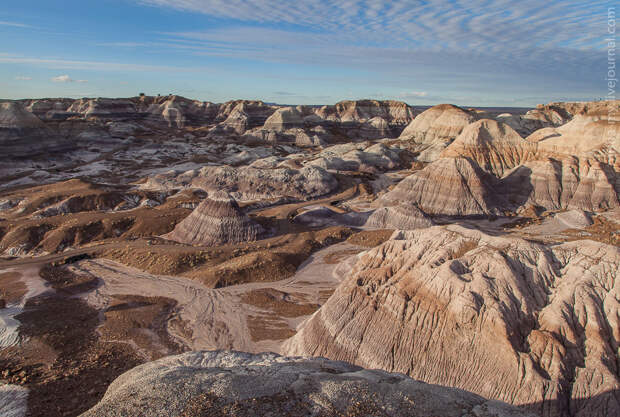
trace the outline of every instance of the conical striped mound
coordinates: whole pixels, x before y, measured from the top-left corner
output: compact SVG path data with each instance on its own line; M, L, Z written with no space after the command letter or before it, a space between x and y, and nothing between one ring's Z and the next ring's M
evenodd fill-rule
M206 199L197 206L191 214L176 226L174 230L164 237L182 243L197 245L211 246L255 240L265 230L243 213L234 199L226 192L219 191L210 194Z
M432 219L428 216L414 204L403 201L400 205L379 208L372 213L366 222L365 226L382 229L388 229L411 230L430 227L434 225Z

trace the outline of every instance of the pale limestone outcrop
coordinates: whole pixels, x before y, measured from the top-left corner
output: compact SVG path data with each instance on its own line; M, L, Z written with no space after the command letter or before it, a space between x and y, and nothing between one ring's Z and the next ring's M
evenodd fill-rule
M536 109L529 111L545 114L547 119L553 121L557 126L565 123L573 117L577 115L602 115L617 114L620 109L620 100L606 100L604 101L592 101L570 102L553 102L546 104L541 104L537 105Z
M497 120L507 124L524 137L528 136L538 130L551 127L559 127L569 122L575 117L579 115L602 116L612 112L608 111L615 106L617 113L619 101L607 101L605 102L554 102L546 104L540 104L534 109L530 110L523 115L501 114L496 117Z
M523 406L544 416L601 417L620 414L620 388L618 344L620 337L620 248L586 240L548 246L516 238L494 237L478 231L455 226L438 226L409 232L396 232L390 241L359 255L351 271L327 302L284 344L283 353L294 355L319 356L348 361L366 367L402 372L427 382L462 388L484 396Z
M294 129L290 129L285 132L288 135L294 137L294 142L296 146L303 147L310 147L323 146L327 144L327 143L322 137L311 131L308 133L303 129L298 128Z
M21 104L13 101L0 103L0 129L39 129L44 128L44 123L35 115L25 110Z
M316 166L327 170L338 171L356 171L372 173L394 169L400 166L401 162L398 150L389 147L381 143L370 146L366 143L349 144L337 145L326 148L319 154L317 158L307 163L308 166Z
M61 120L76 114L67 111L68 109L74 101L74 100L63 98L59 98L57 99L40 99L26 100L22 103L26 110L32 113L41 119L46 120Z
M382 117L376 116L361 125L359 133L359 136L365 139L376 139L390 137L392 133L388 122Z
M238 134L242 134L246 131L263 125L270 116L276 111L277 107L268 105L261 101L239 100L240 101L228 102L221 105L216 121L219 122L218 128L226 130L231 130Z
M182 128L187 125L200 125L213 123L219 112L220 105L213 103L187 99L176 95L162 97L142 97L139 106L140 110L148 115L149 120L157 122L164 122L170 127Z
M537 144L539 154L558 159L575 156L583 160L596 160L611 165L616 164L619 160L618 155L620 151L620 120L616 120L605 117L585 115L580 115L575 117L568 123L557 128L549 128L538 130L525 139Z
M514 115L509 113L505 113L494 117L497 121L508 125L523 137L525 137L540 129L553 126L552 124L534 117L530 117L528 114L524 115Z
M239 108L235 108L223 122L218 126L228 128L238 134L243 134L249 127L249 117L243 110L241 105Z

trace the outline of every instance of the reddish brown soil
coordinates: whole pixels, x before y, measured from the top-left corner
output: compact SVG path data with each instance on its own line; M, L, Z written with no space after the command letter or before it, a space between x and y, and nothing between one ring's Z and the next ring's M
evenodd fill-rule
M391 236L395 230L390 229L388 230L374 230L362 231L353 235L347 239L347 243L348 242L355 245L366 247L374 247L383 243L388 240Z
M57 291L33 298L27 302L25 312L16 317L21 322L20 333L27 340L18 347L11 347L0 350L0 378L6 382L26 386L30 391L28 406L28 416L75 416L88 409L99 401L110 383L122 373L141 363L171 353L177 353L181 351L166 332L163 323L168 320L174 309L175 303L170 299L129 296L117 296L104 314L105 321L102 327L100 312L74 296L97 286L97 280L90 277L74 274L65 268L48 265L41 270L41 276ZM137 353L127 341L133 342L140 349Z
M176 353L180 353L184 350L172 339L166 330L166 325L176 307L176 301L162 297L145 297L134 295L118 295L113 297L112 301L104 313L105 319L102 326L97 329L102 341L133 341L140 350L141 354L150 360L154 360L166 355Z
M337 251L329 254L324 257L324 262L328 264L335 264L339 263L344 259L348 258L349 256L354 255L363 251L363 249L349 249L345 250Z
M573 229L565 231L564 234L568 236L568 240L572 240L589 239L616 246L620 246L620 224L609 220L602 216L597 216L593 218L593 224L581 230L573 230Z
M509 231L512 229L521 229L533 225L537 225L542 223L544 219L539 217L520 217L515 220L509 223L503 225L504 230Z
M321 305L325 303L334 292L336 290L320 290L319 293L319 301L321 304Z
M178 245L156 245L145 247L128 244L124 247L107 251L102 255L107 258L154 274L181 275L203 282L207 286L215 288L249 282L268 282L286 279L293 275L298 267L316 250L347 239L353 232L349 227L332 227L323 230L289 234L256 242L251 242L234 246L224 246L207 248Z
M178 197L154 208L141 207L131 210L109 211L113 208L126 205L125 196L128 192L140 199L157 199L156 195L152 192L132 190L127 186L106 186L96 185L80 180L75 179L58 183L27 188L11 192L5 192L0 195L3 199L23 200L19 205L4 212L0 222L0 252L12 247L24 247L25 251L39 250L52 253L61 251L68 247L79 247L90 243L104 241L120 241L161 235L170 232L178 222L185 218L192 211L182 205L199 202L199 196L194 192L187 190ZM36 218L32 213L64 200L71 212L55 216Z
M247 323L251 339L254 342L259 342L265 340L283 340L291 337L296 333L286 322L280 319L273 317L261 315L254 316L248 316Z
M102 396L110 382L122 373L138 364L184 350L168 334L167 326L174 326L177 332L190 333L187 326L176 318L176 302L167 298L116 294L104 311L97 310L80 299L79 294L93 290L101 283L95 278L70 272L63 264L81 256L104 257L156 274L179 275L200 281L211 287L220 287L249 282L282 280L292 276L300 265L316 250L350 238L352 243L371 246L388 238L392 231L358 232L347 227L332 227L321 230L310 230L289 221L291 214L310 202L280 206L252 213L253 217L267 228L276 231L274 237L256 242L208 248L187 246L156 237L169 232L192 211L180 204L198 202L197 196L190 191L157 207L112 212L98 208L116 203L119 194L75 179L67 182L15 191L9 198L28 198L24 211L13 210L0 223L0 249L26 244L26 250L40 250L53 253L62 251L70 246L78 249L45 257L50 264L42 268L40 275L55 290L29 300L25 312L16 317L21 323L20 332L25 341L19 346L0 350L0 378L7 382L24 385L30 389L28 414L34 416L74 416L93 406ZM243 301L264 310L247 319L253 341L288 338L295 333L285 319L313 314L321 305L307 302L299 295L268 289L253 291L245 295ZM11 302L20 300L26 291L17 274L0 274L1 298ZM368 191L358 180L339 178L345 191L332 197L321 200L325 204L334 204ZM73 213L43 218L32 218L32 212L72 196ZM19 265L43 261L39 259L18 259ZM333 254L328 261L336 262L347 254ZM325 301L332 291L323 291L320 300Z
M18 302L24 296L27 291L27 287L20 279L21 275L17 272L6 272L4 273L0 273L0 308L3 308L5 303L9 304Z
M293 336L295 332L281 317L288 317L293 318L312 314L321 307L319 304L307 303L298 295L285 292L274 289L258 289L245 293L242 297L243 302L257 307L268 312L267 314L252 315L248 317L248 326L252 340L256 342L264 340L282 340Z
M101 398L107 387L116 377L143 361L128 345L101 343L96 340L95 329L99 322L99 313L81 300L58 296L41 296L27 302L27 312L20 314L17 318L21 321L20 334L29 339L18 348L10 348L0 351L0 367L6 371L2 376L8 382L27 386L30 391L28 405L28 416L58 416L77 415L91 407Z
M94 184L78 179L69 180L40 186L27 187L11 192L2 192L2 198L13 199L24 199L19 208L11 210L6 214L12 219L23 218L41 209L66 199L70 199L69 206L72 212L107 210L123 203L122 194L130 190L129 186L117 185L113 187ZM132 191L142 198L154 198L154 193L146 191Z
M242 298L243 302L275 313L275 315L285 317L296 317L308 315L313 313L321 306L317 304L310 304L302 302L293 294L288 293L274 289L257 289L244 294Z
M140 208L131 211L109 212L83 212L40 219L23 219L7 221L0 221L0 225L8 231L0 242L0 251L25 244L27 250L38 249L51 253L63 250L68 247L79 247L93 242L102 241L110 242L128 240L143 237L156 236L170 232L176 224L187 216L192 211L184 208L165 209L161 208Z

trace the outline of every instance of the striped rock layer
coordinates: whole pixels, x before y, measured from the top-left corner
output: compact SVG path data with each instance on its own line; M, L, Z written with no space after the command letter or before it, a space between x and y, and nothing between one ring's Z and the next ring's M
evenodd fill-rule
M398 205L376 209L369 217L364 226L381 229L392 229L409 230L430 227L434 224L432 220L414 204L408 203L403 203Z
M187 244L207 246L212 246L256 240L263 231L262 227L243 213L234 199L224 192L214 192L198 205L191 214L177 225L174 230L165 236L166 238Z
M359 255L356 263L332 296L283 346L283 353L289 355L318 356L348 361L360 366L404 373L425 382L461 388L483 396L527 407L543 416L603 417L620 414L620 376L618 345L620 335L620 248L592 241L571 242L549 247L515 238L492 237L481 232L456 226L438 226L426 229L395 233L391 240Z

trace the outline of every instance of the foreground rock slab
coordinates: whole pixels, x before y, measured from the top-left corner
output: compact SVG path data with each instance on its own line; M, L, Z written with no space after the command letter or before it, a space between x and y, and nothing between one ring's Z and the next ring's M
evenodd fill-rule
M366 370L349 364L320 359L289 358L270 353L256 355L227 351L199 351L168 357L139 366L122 375L113 382L100 403L82 415L86 417L125 416L264 416L268 415L289 416L376 416L511 417L525 417L531 414L497 401L491 401L461 390L426 384L401 375L374 370Z

